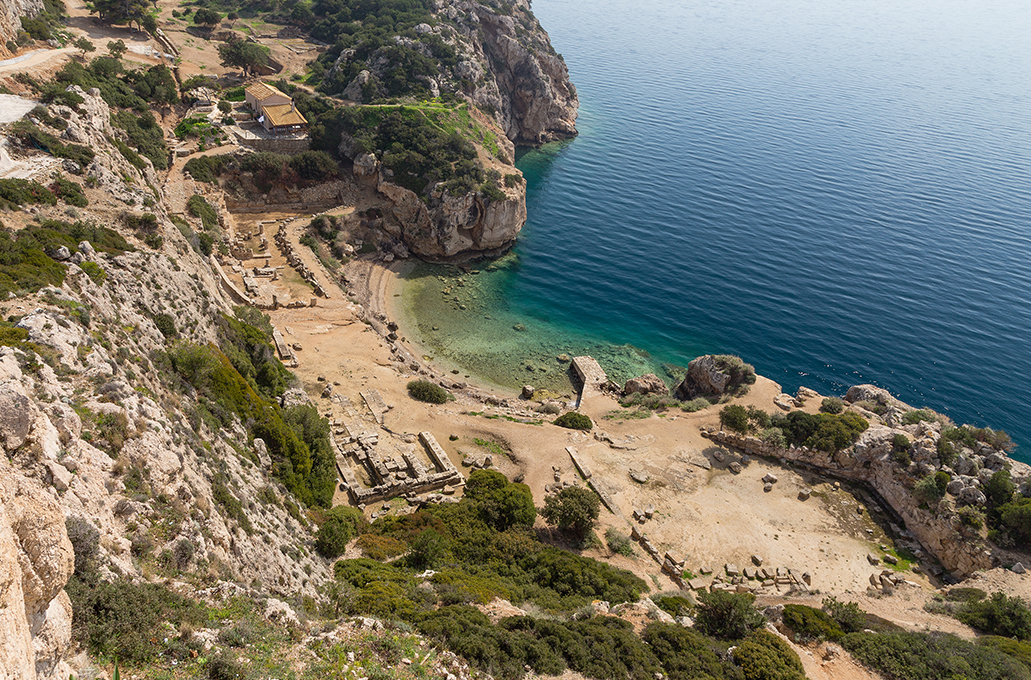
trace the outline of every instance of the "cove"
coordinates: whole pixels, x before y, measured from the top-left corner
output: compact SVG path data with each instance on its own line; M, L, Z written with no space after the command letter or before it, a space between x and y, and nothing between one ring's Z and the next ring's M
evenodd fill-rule
M404 286L423 346L437 359L500 385L569 386L560 354L590 353L618 380L651 370L664 377L663 364L682 365L702 352L736 353L791 392L803 385L836 395L856 383L875 383L915 406L929 406L961 422L1004 429L1020 444L1015 457L1031 461L1031 342L1031 82L1031 8L1019 2L841 0L773 0L697 2L602 0L591 4L537 0L533 9L567 62L581 102L578 139L522 154L517 163L528 179L528 222L513 253L472 273L419 266Z

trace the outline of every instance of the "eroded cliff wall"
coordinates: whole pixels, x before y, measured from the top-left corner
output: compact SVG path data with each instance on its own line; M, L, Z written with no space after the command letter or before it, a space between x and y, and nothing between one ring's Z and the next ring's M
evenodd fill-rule
M13 40L21 28L21 17L33 18L43 11L43 0L0 0L0 55L7 55L6 45L7 41Z

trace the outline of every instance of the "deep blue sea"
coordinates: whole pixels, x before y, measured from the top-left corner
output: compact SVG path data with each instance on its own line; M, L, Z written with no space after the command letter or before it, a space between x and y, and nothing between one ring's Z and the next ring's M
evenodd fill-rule
M560 383L565 376L558 354L591 351L617 379L710 352L736 353L791 391L802 385L840 395L853 383L877 383L912 405L931 407L961 422L1004 429L1020 444L1016 456L1031 459L1031 2L1012 0L534 0L533 9L568 65L580 99L579 138L522 154L517 163L528 179L528 220L514 253L475 274L421 267L411 280L409 302L423 340L435 359L503 385Z

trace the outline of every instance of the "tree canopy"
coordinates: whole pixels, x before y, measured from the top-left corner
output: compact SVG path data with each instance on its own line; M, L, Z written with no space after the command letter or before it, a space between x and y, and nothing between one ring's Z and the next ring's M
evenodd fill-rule
M256 43L241 41L219 44L218 49L222 65L228 68L240 68L248 75L254 70L268 65L270 51L268 47Z

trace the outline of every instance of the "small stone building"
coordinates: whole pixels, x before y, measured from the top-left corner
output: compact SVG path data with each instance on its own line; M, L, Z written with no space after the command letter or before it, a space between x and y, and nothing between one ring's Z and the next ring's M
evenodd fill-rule
M276 88L264 83L258 82L245 87L245 102L254 112L258 121L266 131L276 134L303 131L307 129L307 121L294 105L290 97Z

